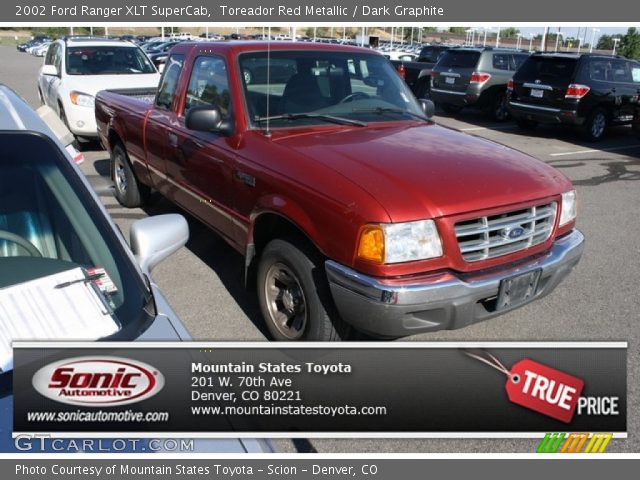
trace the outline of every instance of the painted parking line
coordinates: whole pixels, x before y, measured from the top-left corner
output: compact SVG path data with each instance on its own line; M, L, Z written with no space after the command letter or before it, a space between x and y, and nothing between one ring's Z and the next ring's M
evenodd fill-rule
M557 157L575 155L591 153L604 152L624 150L638 148L640 148L640 144L636 144L634 145L630 145L614 147L598 149L589 149L581 150L566 152L562 152L552 153L548 155L552 157Z

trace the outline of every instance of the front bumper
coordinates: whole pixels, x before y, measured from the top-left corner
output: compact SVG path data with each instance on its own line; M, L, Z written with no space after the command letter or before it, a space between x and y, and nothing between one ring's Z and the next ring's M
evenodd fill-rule
M543 254L501 268L467 274L450 272L427 274L397 281L370 277L330 260L325 263L326 270L332 294L339 312L344 320L360 331L382 337L398 337L445 329L458 329L505 313L548 294L565 278L579 261L584 248L584 235L575 229L566 235L556 240L550 250ZM527 300L511 308L497 311L493 307L502 280L537 269L541 272L536 292Z
M565 109L529 104L524 102L514 101L509 101L508 105L508 109L511 115L516 119L521 119L544 124L564 124L568 125L579 126L583 124L585 120L575 109Z
M89 107L76 106L68 101L64 106L69 129L74 135L82 137L93 138L98 138L97 124L96 123L94 109Z

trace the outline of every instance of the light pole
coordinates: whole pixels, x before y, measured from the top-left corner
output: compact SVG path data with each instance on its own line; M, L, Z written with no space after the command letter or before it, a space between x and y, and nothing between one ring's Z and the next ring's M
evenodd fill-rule
M595 41L595 33L600 31L600 29L594 28L592 28L592 33L590 45L590 53L592 53L593 49L593 45Z
M533 33L529 33L530 41L529 52L533 51L532 50L532 40L533 42L534 35Z
M484 34L483 43L483 47L486 47L487 31L487 27L484 27Z
M555 48L555 52L559 51L558 50L559 42L559 40L562 36L563 35L559 32L558 31L556 38Z
M522 33L518 33L517 36L517 42L516 49L520 49L521 47L521 45Z
M616 51L617 44L620 42L620 38L613 38L614 45L612 53L612 55L615 55Z
M496 45L496 49L497 48L499 47L500 35L500 27L497 27Z

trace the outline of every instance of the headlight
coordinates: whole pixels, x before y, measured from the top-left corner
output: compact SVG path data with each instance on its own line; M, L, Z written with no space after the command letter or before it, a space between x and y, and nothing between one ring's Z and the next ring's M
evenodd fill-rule
M79 106L93 108L94 106L95 98L91 95L86 94L75 91L70 92L70 98L72 103Z
M571 191L563 193L562 196L561 212L559 226L563 226L575 219L577 215L577 195L575 190L571 190Z
M367 260L382 264L398 263L439 257L443 254L441 241L435 224L433 220L418 221L402 223L371 225L366 226L361 234L358 246L358 257Z

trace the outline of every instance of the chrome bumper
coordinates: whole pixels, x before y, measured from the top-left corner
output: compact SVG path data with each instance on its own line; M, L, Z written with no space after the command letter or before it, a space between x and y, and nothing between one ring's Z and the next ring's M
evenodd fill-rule
M333 298L343 319L359 330L381 337L397 337L444 329L456 329L506 313L550 293L570 272L579 261L584 248L584 235L575 229L566 235L557 239L549 251L541 255L505 266L504 268L466 274L450 272L444 272L414 276L400 281L376 278L364 275L331 260L326 261L325 266ZM534 270L541 271L536 291L530 298L510 308L495 310L495 302L502 280Z

